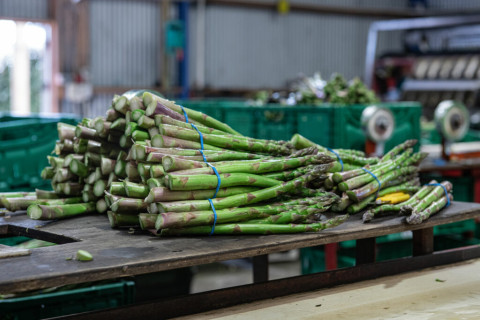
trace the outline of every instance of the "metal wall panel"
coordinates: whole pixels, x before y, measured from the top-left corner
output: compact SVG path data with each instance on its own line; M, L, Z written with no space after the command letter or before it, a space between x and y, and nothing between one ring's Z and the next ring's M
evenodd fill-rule
M434 9L443 9L447 10L449 9L453 10L470 9L480 9L480 1L476 0L432 0L428 2L429 4L429 8Z
M0 0L0 16L7 17L17 18L38 19L48 19L48 11L47 0Z
M137 1L133 2L105 0L90 1L91 70L91 79L94 85L101 86L116 86L135 87L154 86L158 78L158 64L160 49L160 28L159 23L160 11L157 2Z
M205 83L208 88L245 88L284 87L287 80L297 77L300 73L310 75L319 70L326 79L334 72L339 72L350 78L363 75L366 39L369 26L376 18L315 14L292 12L286 15L280 15L275 12L245 8L234 8L222 6L208 6L206 12L206 32ZM394 49L401 48L401 33L387 36L379 45L379 50ZM195 43L191 41L191 82L194 86L195 62ZM190 31L192 38L196 29L195 18L191 18ZM358 4L366 1L353 1ZM194 17L194 9L190 15Z

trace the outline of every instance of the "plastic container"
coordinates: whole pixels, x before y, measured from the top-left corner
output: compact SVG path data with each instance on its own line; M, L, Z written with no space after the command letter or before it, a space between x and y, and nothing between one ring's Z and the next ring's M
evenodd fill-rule
M48 165L46 156L50 154L54 148L55 142L58 138L57 127L57 122L62 122L73 124L78 123L79 119L74 116L65 115L49 118L37 116L27 117L16 117L11 115L3 114L3 118L0 118L0 192L11 191L17 189L21 189L26 191L49 186L49 182L42 180L40 174L43 168Z
M220 120L246 136L265 139L289 140L293 134L298 133L315 142L326 147L337 148L365 149L365 136L361 128L361 114L367 105L354 105L344 106L325 104L314 106L305 105L289 106L270 104L262 106L249 106L245 102L233 101L207 100L205 101L181 101L183 106L203 112ZM402 102L400 103L389 103L381 105L391 109L394 115L396 126L392 137L386 144L386 151L407 139L420 139L420 125L421 107L419 103Z
M82 288L56 292L39 294L30 296L0 300L0 314L2 319L17 320L46 318L60 316L106 308L112 308L122 306L134 302L135 294L135 282L122 280L115 283L103 284Z

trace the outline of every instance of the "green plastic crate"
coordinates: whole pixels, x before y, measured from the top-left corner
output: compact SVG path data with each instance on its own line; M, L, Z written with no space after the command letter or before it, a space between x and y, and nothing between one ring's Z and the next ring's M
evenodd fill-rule
M264 106L252 106L240 101L207 100L203 101L179 101L184 106L207 114L227 124L244 135L264 139L289 140L293 134L298 133L319 144L327 147L365 150L365 136L361 128L361 114L367 105L360 105L342 106L326 104L315 106L304 105L290 106L285 106L273 104L268 104ZM388 150L407 139L420 139L420 127L421 105L417 103L402 102L394 104L381 104L392 110L396 123L396 127L392 137L386 144L386 149Z
M12 320L37 319L61 316L100 309L117 307L132 303L134 302L135 294L135 283L132 281L121 280L120 282L92 286L84 288L48 293L39 294L30 296L0 300L0 318Z
M17 117L3 113L4 117L0 119L0 192L21 189L26 191L49 186L48 182L42 180L40 176L41 170L48 165L47 157L52 151L58 138L57 127L57 122L63 122L71 124L75 124L80 120L74 116L64 115L57 117L50 117L48 118L39 116L23 117ZM4 122L2 119L8 119Z

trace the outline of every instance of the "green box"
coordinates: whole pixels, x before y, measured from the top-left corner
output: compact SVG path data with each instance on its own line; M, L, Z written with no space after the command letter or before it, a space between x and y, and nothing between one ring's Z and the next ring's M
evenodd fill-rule
M43 117L39 116L23 117L17 117L3 113L4 118L0 118L0 192L7 191L12 191L16 189L29 190L46 187L49 183L41 179L40 173L44 167L48 165L47 155L50 155L55 146L55 142L58 138L57 129L57 122L63 122L71 124L75 124L80 120L74 116L62 115L58 117Z
M75 289L56 292L38 294L30 296L6 299L0 299L0 314L2 319L17 320L47 318L107 308L113 308L129 304L134 302L135 294L135 283L131 281L122 280L115 283L104 284Z
M243 101L201 100L187 100L178 102L184 106L207 114L230 125L234 129L247 136L264 139L289 140L293 134L298 133L315 142L326 147L337 148L365 149L365 136L361 128L361 114L367 105L359 105L343 106L327 104L316 106L305 105L287 106L272 104L261 106L252 106ZM395 119L396 125L392 138L386 144L386 151L407 139L420 139L420 127L421 105L417 103L402 102L394 104L380 104L392 110Z

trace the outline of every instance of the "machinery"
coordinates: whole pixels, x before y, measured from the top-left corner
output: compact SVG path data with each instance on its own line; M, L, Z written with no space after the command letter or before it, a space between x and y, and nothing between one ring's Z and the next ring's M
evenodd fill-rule
M365 152L370 155L380 156L384 154L385 146L386 141L392 136L395 126L393 114L390 109L376 106L369 106L362 111L361 122L362 128L366 136Z

